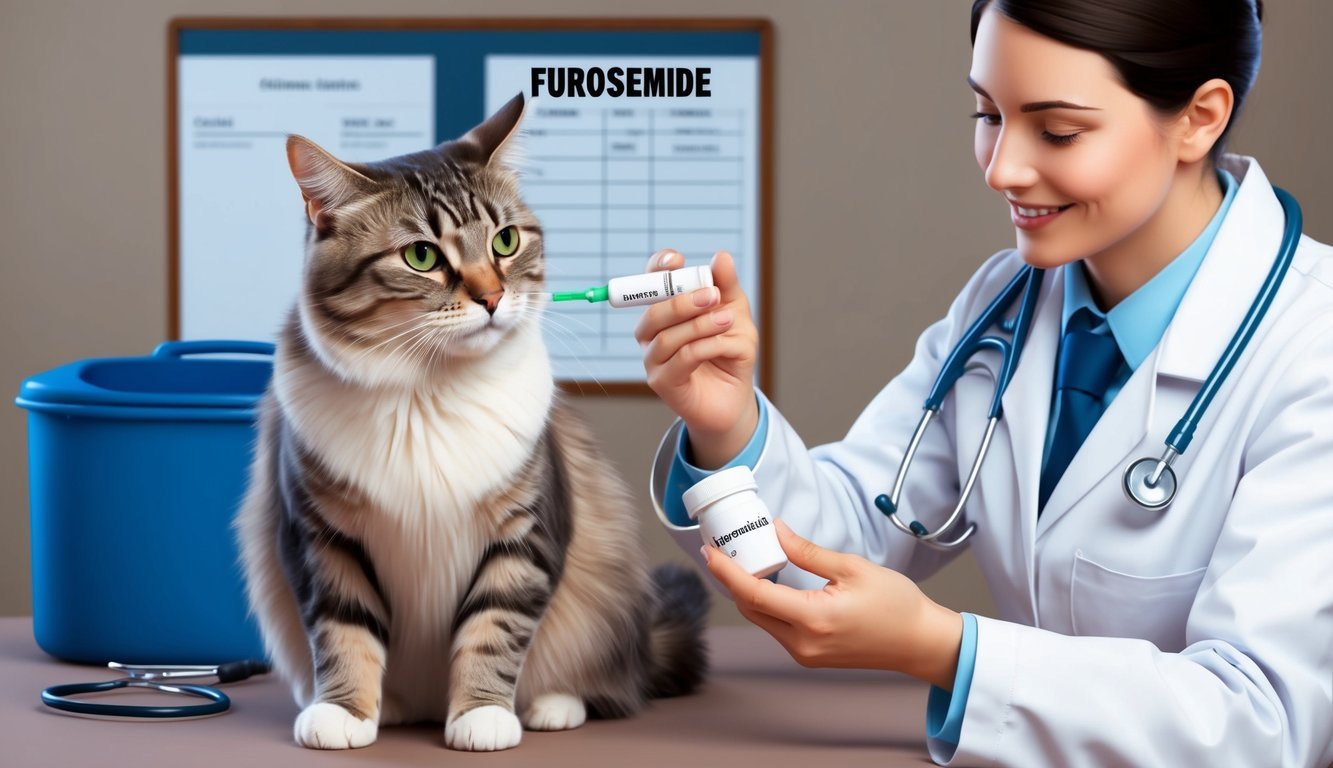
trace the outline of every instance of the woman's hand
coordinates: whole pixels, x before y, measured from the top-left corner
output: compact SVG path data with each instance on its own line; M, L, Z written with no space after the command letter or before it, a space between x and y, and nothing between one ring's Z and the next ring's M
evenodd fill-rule
M710 571L730 592L741 614L773 636L802 666L883 669L903 672L951 691L962 637L962 616L931 601L909 578L861 558L824 549L795 534L780 520L775 523L780 543L793 565L830 580L821 591L803 591L753 577L724 554L707 545L702 548Z
M647 309L636 327L635 336L644 350L644 363L650 388L686 422L695 465L708 469L720 467L740 452L749 441L758 423L758 411L753 391L754 369L757 352L757 331L751 318L748 300L741 288L730 253L718 252L711 263L715 286L672 297ZM649 263L649 272L685 267L683 256L667 249L654 254Z

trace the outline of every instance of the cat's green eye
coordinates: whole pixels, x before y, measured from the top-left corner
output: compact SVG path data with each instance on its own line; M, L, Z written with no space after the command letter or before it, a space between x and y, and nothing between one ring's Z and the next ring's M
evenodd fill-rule
M519 240L519 235L517 227L511 225L506 227L496 234L492 241L492 246L496 255L500 257L505 257L513 255L518 250Z
M440 255L436 247L429 243L420 241L405 247L402 253L405 262L415 270L423 272L431 271L440 265Z

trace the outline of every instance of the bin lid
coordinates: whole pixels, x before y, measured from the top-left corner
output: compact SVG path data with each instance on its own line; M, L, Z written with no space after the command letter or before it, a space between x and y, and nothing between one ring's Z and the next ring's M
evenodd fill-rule
M16 405L33 410L53 405L126 406L157 408L207 408L252 410L266 389L272 373L273 344L254 341L203 340L167 342L159 345L150 356L88 359L74 362L28 378L22 383ZM234 358L198 358L190 356L207 354L262 355L267 359Z

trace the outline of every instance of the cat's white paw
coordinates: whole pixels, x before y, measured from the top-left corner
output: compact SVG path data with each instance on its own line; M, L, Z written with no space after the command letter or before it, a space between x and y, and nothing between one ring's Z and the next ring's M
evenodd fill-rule
M537 696L526 710L523 720L525 726L531 730L554 731L572 729L581 726L586 720L586 711L584 703L580 697L559 693L549 693Z
M445 729L445 743L451 749L471 751L494 751L512 748L521 742L522 727L517 717L508 710L496 705L486 705L471 710L448 722Z
M305 708L295 721L294 734L297 743L307 748L326 749L343 749L365 747L375 742L377 735L378 723L373 720L360 720L341 706L326 702L318 702Z

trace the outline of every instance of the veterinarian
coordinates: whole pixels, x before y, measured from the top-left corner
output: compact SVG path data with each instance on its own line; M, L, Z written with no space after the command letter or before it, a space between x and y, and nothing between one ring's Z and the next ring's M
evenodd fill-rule
M930 682L926 742L939 764L1324 766L1333 761L1333 250L1301 235L1301 211L1252 158L1222 153L1225 141L1259 69L1262 7L1251 0L978 0L973 4L970 85L976 100L975 155L987 183L1010 207L1018 244L985 260L941 320L921 333L911 363L878 394L839 442L809 449L770 401L752 387L758 336L729 254L713 259L715 285L650 307L636 330L652 389L680 418L663 439L651 480L658 513L683 547L699 554L746 618L767 630L804 666L894 669ZM750 577L719 550L705 550L680 501L681 492L713 470L750 465L791 562L774 581ZM998 618L960 614L927 598L916 586L969 546L995 598ZM680 253L655 253L649 269L681 268Z

